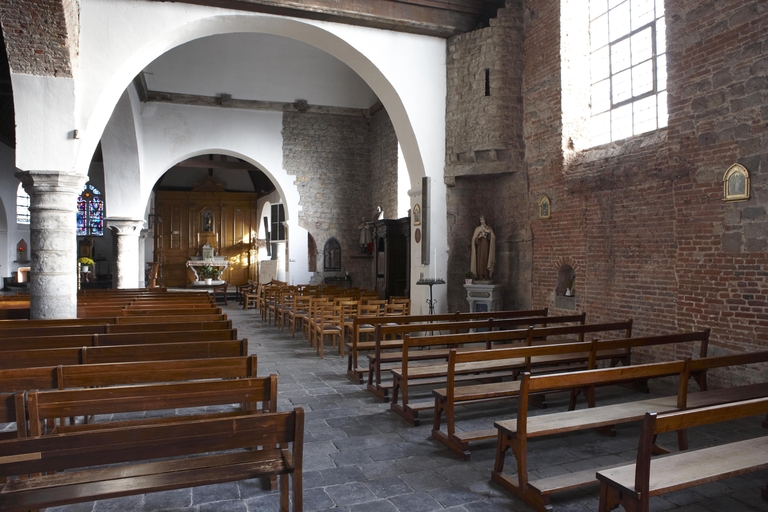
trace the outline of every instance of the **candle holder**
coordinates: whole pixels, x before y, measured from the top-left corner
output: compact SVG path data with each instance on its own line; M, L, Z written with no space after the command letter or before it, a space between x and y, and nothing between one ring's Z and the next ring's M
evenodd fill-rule
M425 285L429 286L429 297L426 301L429 307L429 314L434 316L434 307L438 300L433 299L433 291L432 287L436 284L446 284L445 280L441 278L421 278L415 283L418 285Z

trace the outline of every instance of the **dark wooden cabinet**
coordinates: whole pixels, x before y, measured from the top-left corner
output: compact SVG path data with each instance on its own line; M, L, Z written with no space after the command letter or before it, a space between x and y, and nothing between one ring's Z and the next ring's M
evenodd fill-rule
M381 298L409 295L410 245L410 226L409 217L399 219L386 219L374 221L374 274L376 290L378 290Z

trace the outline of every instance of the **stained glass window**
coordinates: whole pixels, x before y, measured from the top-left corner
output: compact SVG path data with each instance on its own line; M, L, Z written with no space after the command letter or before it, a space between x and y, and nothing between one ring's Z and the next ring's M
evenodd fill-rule
M103 236L104 232L104 202L99 190L87 182L78 198L77 209L77 236Z
M30 214L29 210L30 204L30 197L24 189L20 183L17 190L17 224L30 224Z

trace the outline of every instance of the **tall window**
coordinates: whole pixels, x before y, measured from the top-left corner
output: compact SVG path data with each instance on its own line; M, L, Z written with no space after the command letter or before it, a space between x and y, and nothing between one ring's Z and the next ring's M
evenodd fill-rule
M285 218L284 208L283 204L275 204L271 206L271 226L270 235L272 241L285 241L285 228L284 224Z
M24 189L20 183L17 190L17 209L16 207L17 223L20 224L30 224L30 214L29 210L30 204L30 197Z
M103 236L104 232L104 202L101 195L101 192L89 183L86 183L78 199L77 210L77 236Z
M597 145L651 131L667 126L666 59L665 25L663 5L665 0L590 0L590 34L592 142Z

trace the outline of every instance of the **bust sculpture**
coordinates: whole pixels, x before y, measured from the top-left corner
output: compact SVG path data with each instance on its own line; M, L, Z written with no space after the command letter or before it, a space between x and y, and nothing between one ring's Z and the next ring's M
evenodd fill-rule
M480 224L474 231L471 243L471 261L470 270L476 276L478 281L490 281L493 275L495 264L495 235L492 228L486 224L484 216L480 216Z

